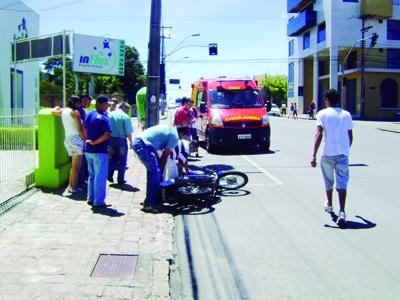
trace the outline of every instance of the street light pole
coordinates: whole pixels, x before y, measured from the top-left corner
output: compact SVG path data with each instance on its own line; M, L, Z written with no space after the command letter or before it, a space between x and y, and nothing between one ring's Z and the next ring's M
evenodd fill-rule
M162 26L161 29L162 30L161 35L162 40L161 41L161 54L160 75L160 97L162 102L161 109L161 113L163 116L164 112L164 108L166 104L166 65L165 67L166 57L167 57L180 49L179 46L183 44L184 41L191 37L196 37L201 35L199 34L193 34L186 36L183 40L179 42L175 48L169 53L165 55L165 44L164 39L165 41L164 29L169 29L173 27L166 27Z
M161 111L161 115L164 115L164 111L166 104L166 80L165 51L165 38L170 38L165 36L164 28L165 29L172 29L172 27L161 26L161 54L160 75L160 91Z
M158 113L159 103L160 67L160 36L161 14L161 0L152 0L151 5L150 30L148 57L147 76L147 86L146 109L146 120L145 127L148 128L158 124L159 122L159 111Z

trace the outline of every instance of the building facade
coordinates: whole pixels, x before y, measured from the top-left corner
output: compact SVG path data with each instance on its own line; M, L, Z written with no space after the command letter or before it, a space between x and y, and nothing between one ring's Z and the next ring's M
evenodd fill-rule
M21 1L6 1L0 4L0 75L0 110L9 109L38 109L39 105L39 67L37 62L11 63L12 59L12 50L11 45L14 40L33 37L39 35L39 15L32 10ZM14 80L16 84L14 87Z
M289 60L288 71L288 102L297 102L299 112L306 113L309 103L314 100L318 109L324 108L323 97L324 92L330 88L336 88L342 95L342 106L356 118L375 119L391 119L400 109L400 0L287 0L287 6L290 17L287 27L288 35ZM375 33L379 35L376 46L371 47L371 36ZM364 36L364 51L362 51L362 40ZM364 96L361 90L364 85ZM340 71L343 65L344 72Z

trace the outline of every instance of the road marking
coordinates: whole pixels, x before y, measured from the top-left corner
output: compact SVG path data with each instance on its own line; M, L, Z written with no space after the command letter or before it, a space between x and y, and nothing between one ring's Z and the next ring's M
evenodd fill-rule
M241 157L247 161L247 162L258 170L265 175L273 182L277 185L282 185L283 183L283 182L268 171L265 169L256 164L255 162L246 156L242 155Z

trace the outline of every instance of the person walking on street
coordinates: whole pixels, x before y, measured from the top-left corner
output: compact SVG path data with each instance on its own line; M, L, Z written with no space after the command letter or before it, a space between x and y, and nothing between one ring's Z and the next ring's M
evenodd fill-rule
M86 134L82 124L81 116L78 110L81 108L82 102L78 96L72 95L69 99L67 107L63 109L56 106L52 111L53 115L61 116L65 134L64 144L68 154L72 159L72 161L69 179L69 184L64 194L68 195L80 192L81 191L78 187L78 180L83 154L84 146L84 142L86 139Z
M146 196L144 203L143 211L157 213L157 201L160 185L161 175L163 173L168 157L178 143L179 137L181 137L185 131L186 133L188 128L182 127L177 128L163 124L151 127L143 131L139 136L134 139L133 148L135 152L147 170L147 175ZM159 158L157 151L161 150L163 152Z
M286 111L286 104L284 103L282 103L281 108L281 114L285 116L287 112Z
M294 103L293 108L293 117L294 119L298 119L297 105L298 104Z
M310 119L314 120L315 119L314 115L315 105L314 101L312 101L309 106L308 108L309 118Z
M85 155L87 160L89 176L88 182L87 199L88 204L98 207L106 207L105 201L106 195L106 186L108 170L108 152L109 138L112 131L109 119L105 112L107 111L109 99L103 95L99 95L96 99L96 109L91 111L88 113L84 124L87 132L87 138L85 148Z
M112 131L109 143L109 153L110 157L109 160L108 181L114 182L113 178L114 172L117 168L118 172L117 180L118 184L126 184L125 173L127 165L128 147L127 138L129 142L129 147L132 147L132 136L133 130L131 120L128 114L130 110L130 105L126 102L122 102L119 106L119 108L109 113L108 118L109 116Z
M289 112L288 119L293 116L294 110L294 103L292 102L290 103Z
M332 89L327 91L324 96L325 104L327 108L318 112L316 121L317 129L315 137L313 155L312 154L311 166L316 168L317 162L316 156L323 138L324 142L321 159L321 168L325 184L326 193L327 199L324 206L325 210L329 213L333 213L333 207L332 202L334 181L336 176L336 189L338 193L340 209L338 214L337 225L344 226L346 222L345 205L347 193L347 187L349 179L349 174L348 159L349 153L353 140L353 131L352 133L353 124L351 114L339 107L339 96L336 90Z

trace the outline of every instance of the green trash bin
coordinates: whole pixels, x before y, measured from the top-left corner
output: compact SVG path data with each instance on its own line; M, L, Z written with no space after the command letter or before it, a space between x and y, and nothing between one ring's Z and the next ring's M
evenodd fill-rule
M146 117L146 105L147 89L148 88L144 87L137 92L136 96L136 100L137 116L140 123L143 129L145 123Z

